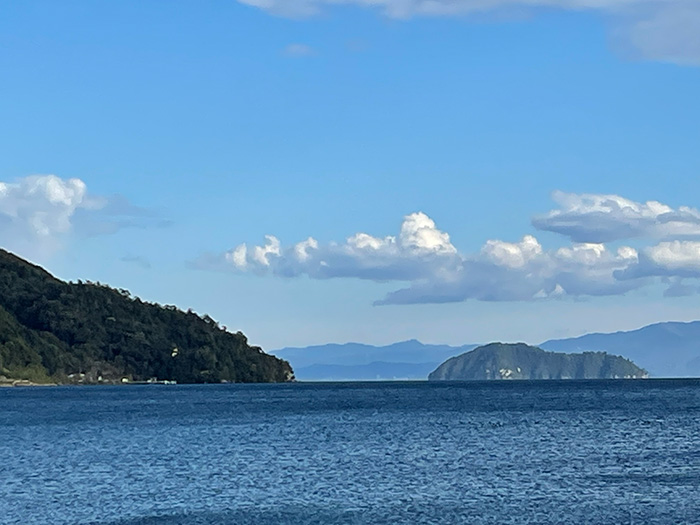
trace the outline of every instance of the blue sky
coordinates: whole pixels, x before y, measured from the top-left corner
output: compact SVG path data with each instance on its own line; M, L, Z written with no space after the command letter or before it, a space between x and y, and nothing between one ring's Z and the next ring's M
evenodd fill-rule
M95 2L7 1L0 6L0 245L41 264L64 279L90 279L129 289L145 299L207 313L266 348L328 342L386 343L415 337L427 342L461 343L503 340L541 341L546 338L637 327L654 321L700 319L700 176L700 35L700 6L693 0L535 0L382 0L377 2L305 0Z

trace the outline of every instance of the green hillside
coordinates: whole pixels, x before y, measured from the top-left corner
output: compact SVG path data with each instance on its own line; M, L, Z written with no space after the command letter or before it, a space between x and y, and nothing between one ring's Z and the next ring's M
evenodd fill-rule
M173 306L163 306L142 301L128 292L93 283L66 283L55 278L44 270L0 249L0 376L42 382L117 382L125 378L136 382L155 378L183 383L232 382L282 382L293 378L291 366L285 361L266 354L258 347L248 345L246 337L241 333L229 333L209 317L182 311Z
M428 376L430 380L482 380L505 379L594 379L639 378L647 377L648 373L627 359L602 352L587 352L580 354L569 354L550 352L521 343L513 344L491 343L447 360Z

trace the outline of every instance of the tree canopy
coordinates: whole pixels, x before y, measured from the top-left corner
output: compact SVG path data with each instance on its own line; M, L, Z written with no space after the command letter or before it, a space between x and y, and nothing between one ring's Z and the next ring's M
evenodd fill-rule
M238 382L283 382L293 378L292 369L287 362L263 352L261 348L250 345L242 332L230 333L210 317L183 311L174 306L166 306L145 302L124 290L89 282L68 283L57 279L44 270L4 250L0 250L0 375L39 382L110 382L125 379L137 381L155 378L183 383Z
M505 379L603 379L626 378L645 378L649 374L627 359L602 352L586 352L578 354L570 354L550 352L521 343L513 344L491 343L447 360L428 376L430 380L482 380Z

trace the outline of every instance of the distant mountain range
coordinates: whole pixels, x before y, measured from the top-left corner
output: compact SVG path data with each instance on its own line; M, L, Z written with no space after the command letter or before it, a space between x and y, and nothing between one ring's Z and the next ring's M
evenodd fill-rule
M700 377L700 321L686 322L668 322L653 324L633 331L609 333L610 334L595 333L569 339L551 340L539 345L542 349L565 352L601 351L624 356L649 371L652 377Z
M436 345L424 344L416 340L410 340L386 346L375 346L357 343L333 344L296 348L285 348L269 352L291 363L298 380L316 381L413 379L418 380L426 379L429 373L447 359L473 349L479 345L471 344L458 347L446 345Z
M476 348L479 344L469 344L458 346L423 344L415 339L386 346L375 346L356 343L323 345L298 348L284 348L270 352L290 362L298 379L310 381L337 380L356 380L427 379L428 374L449 358L462 354ZM542 349L559 352L576 353L601 351L625 357L648 371L651 377L700 377L700 321L686 322L667 322L650 325L637 330L604 334L596 333L568 339L550 340L538 345Z

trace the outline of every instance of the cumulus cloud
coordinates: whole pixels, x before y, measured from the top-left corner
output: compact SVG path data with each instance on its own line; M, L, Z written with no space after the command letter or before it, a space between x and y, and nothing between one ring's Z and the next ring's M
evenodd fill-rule
M536 228L564 235L571 240L570 244L546 250L534 235L526 235L516 243L490 238L476 253L462 253L453 245L448 233L440 229L430 217L421 211L405 216L396 235L378 236L363 232L357 233L340 242L321 243L312 237L287 247L278 239L270 234L262 245L241 244L222 254L205 256L195 262L195 267L291 278L304 275L314 279L347 278L403 283L374 304L402 304L454 302L474 299L484 301L532 301L622 294L653 284L665 284L667 298L700 292L700 286L695 280L700 279L700 211L687 207L673 208L657 201L640 203L616 195L554 193L554 199L560 207L532 220ZM619 244L626 239L654 239L655 245L636 247Z
M542 254L542 247L534 236L527 235L518 243L509 243L498 240L491 240L487 241L481 252L485 259L492 261L496 265L514 268L520 268L525 266L530 262Z
M222 255L205 257L196 262L198 267L288 277L306 275L314 279L353 278L380 281L407 282L408 286L391 293L375 304L443 303L474 299L488 301L524 301L554 298L620 294L643 284L643 278L617 279L614 274L638 263L638 252L629 246L610 251L604 244L580 243L554 250L545 251L535 237L528 235L513 243L497 240L488 240L478 253L465 255L458 252L447 233L439 229L433 220L424 213L418 212L405 216L397 236L378 237L365 233L358 233L347 238L344 242L323 244L312 238L284 248L276 237L269 235L261 246L240 245Z
M32 175L10 182L0 182L0 245L8 249L33 254L49 252L60 247L63 241L72 233L77 232L90 235L113 232L121 227L144 224L138 217L148 215L145 211L131 205L124 199L117 196L109 198L90 194L85 183L77 178L64 179L54 175Z
M665 242L645 250L646 259L659 268L662 268L674 272L681 270L694 272L694 274L700 276L700 242L690 242L674 241L672 242Z
M348 238L344 242L321 245L314 238L309 238L294 245L284 248L276 237L269 235L262 246L250 246L242 244L220 256L205 257L196 264L201 267L247 271L262 275L267 274L286 277L305 275L319 279L342 277L352 277L377 281L408 281L440 275L448 275L457 271L461 260L447 233L440 231L429 217L422 213L415 213L405 217L398 236L375 237L365 233L358 233Z
M0 212L4 220L4 231L12 228L23 231L27 235L39 238L44 238L69 231L71 227L71 218L79 207L96 208L101 207L99 202L87 199L87 189L85 183L78 179L63 180L53 175L27 177L15 183L0 183Z
M560 208L534 218L532 222L537 229L558 233L566 236L577 242L589 242L600 243L633 238L654 238L663 239L677 237L700 237L700 211L687 207L674 208L656 201L649 201L645 203L635 202L616 195L578 194L555 192L553 198Z
M644 284L640 279L622 281L615 278L615 272L626 269L630 264L636 263L638 253L627 246L611 252L602 244L579 244L546 252L533 236L525 236L519 243L489 240L478 254L464 258L459 274L453 279L435 279L412 283L409 287L390 293L376 304L402 304L454 302L475 299L485 301L524 301L621 294Z
M551 9L598 12L616 22L615 35L624 45L634 49L637 53L646 58L690 64L700 65L700 33L697 29L700 18L700 6L697 0L237 0L243 4L253 6L281 16L301 17L312 16L331 6L338 5L349 5L377 9L386 16L401 19L422 16L459 16L515 9Z
M618 279L626 279L653 276L685 278L700 278L700 242L694 241L677 241L664 242L643 249L639 256L638 263L616 273Z

